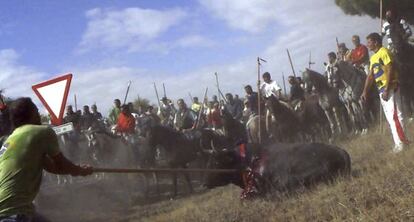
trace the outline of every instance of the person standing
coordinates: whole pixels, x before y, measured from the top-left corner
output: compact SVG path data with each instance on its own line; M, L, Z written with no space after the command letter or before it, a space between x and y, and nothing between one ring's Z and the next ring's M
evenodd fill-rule
M43 168L50 173L59 174L69 174L73 176L84 176L92 174L93 168L87 165L76 166L64 156L59 149L58 139L52 128L41 125L40 116L37 108L30 98L19 98L12 103L10 107L10 118L14 130L0 149L0 221L16 222L19 221L46 221L35 213L33 202L38 192L42 179Z
M398 75L392 55L388 49L382 46L382 39L379 33L372 33L367 36L367 45L370 50L374 52L370 59L370 72L366 80L364 89L361 100L366 101L368 92L372 84L375 82L378 90L383 110L387 120L390 126L395 146L392 151L395 153L402 151L405 145L408 145L408 141L405 133L403 121L403 114L401 108L401 99L398 79Z

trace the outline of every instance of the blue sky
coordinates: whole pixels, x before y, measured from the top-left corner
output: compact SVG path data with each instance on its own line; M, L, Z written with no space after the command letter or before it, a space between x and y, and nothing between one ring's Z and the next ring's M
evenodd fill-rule
M182 97L188 99L188 92L201 97L205 87L210 87L210 92L214 92L214 72L218 72L224 92L237 93L243 95L242 86L256 83L256 57L260 56L270 61L263 66L263 71L269 71L281 86L281 73L291 73L285 49L290 48L296 71L305 70L310 50L316 63L313 68L319 71L323 70L322 64L328 52L335 50L335 36L352 48L350 39L353 34L359 34L363 39L369 33L378 29L380 21L365 17L353 17L344 15L332 0L308 0L298 1L276 0L246 0L150 1L79 1L0 1L0 88L6 88L6 95L13 97L24 96L35 97L29 86L63 73L72 72L74 76L69 103L74 103L71 99L73 94L77 94L80 105L96 102L105 114L110 107L113 99L123 97L127 82L132 79L131 99L138 95L148 98L156 104L156 99L152 87L153 82L166 84L169 96L175 100Z

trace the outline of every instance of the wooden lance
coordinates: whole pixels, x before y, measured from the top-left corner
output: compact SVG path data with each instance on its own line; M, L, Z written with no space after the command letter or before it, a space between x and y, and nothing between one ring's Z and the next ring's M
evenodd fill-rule
M293 64L290 54L289 50L287 49L286 48L287 52L287 53L291 67L294 77L296 78L296 75Z
M126 104L126 101L129 93L130 87L132 81L129 81L128 84L126 92L124 99L123 104Z
M201 108L199 112L195 127L195 129L198 129L200 122L202 114L204 110L204 106L201 106ZM207 86L205 91L203 100L205 100L207 96L208 88Z
M284 91L285 97L287 94L286 87L284 74L282 71L282 77L283 83Z
M155 92L156 95L159 108L160 109L161 109L161 105L158 93L157 88L155 82L153 84Z
M96 173L103 173L101 172L108 173L194 173L198 172L211 173L236 173L241 171L238 169L213 169L185 168L142 168L138 169L124 168L93 168L93 172Z
M258 112L259 120L258 124L259 130L258 128L259 134L259 143L260 145L262 141L261 124L261 93L260 84L261 86L260 80L260 76L261 72L260 68L261 66L261 62L267 62L267 61L259 57L257 57L257 80L258 78L257 84L258 102Z

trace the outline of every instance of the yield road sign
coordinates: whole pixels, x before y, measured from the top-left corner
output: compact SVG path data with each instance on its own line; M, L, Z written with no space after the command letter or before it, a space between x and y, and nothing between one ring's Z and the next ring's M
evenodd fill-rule
M68 74L61 76L32 86L33 90L38 97L49 113L51 118L52 125L58 125L62 124L63 116L66 104L70 86L72 77L72 74Z

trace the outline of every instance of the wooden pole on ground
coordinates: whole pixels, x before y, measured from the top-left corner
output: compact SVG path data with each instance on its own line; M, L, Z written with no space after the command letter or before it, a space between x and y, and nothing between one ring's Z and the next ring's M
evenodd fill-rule
M160 173L195 173L199 172L210 173L236 173L241 171L237 169L209 169L191 168L193 169L185 168L150 168L135 169L127 168L93 168L93 172L96 173L153 173L151 172Z

